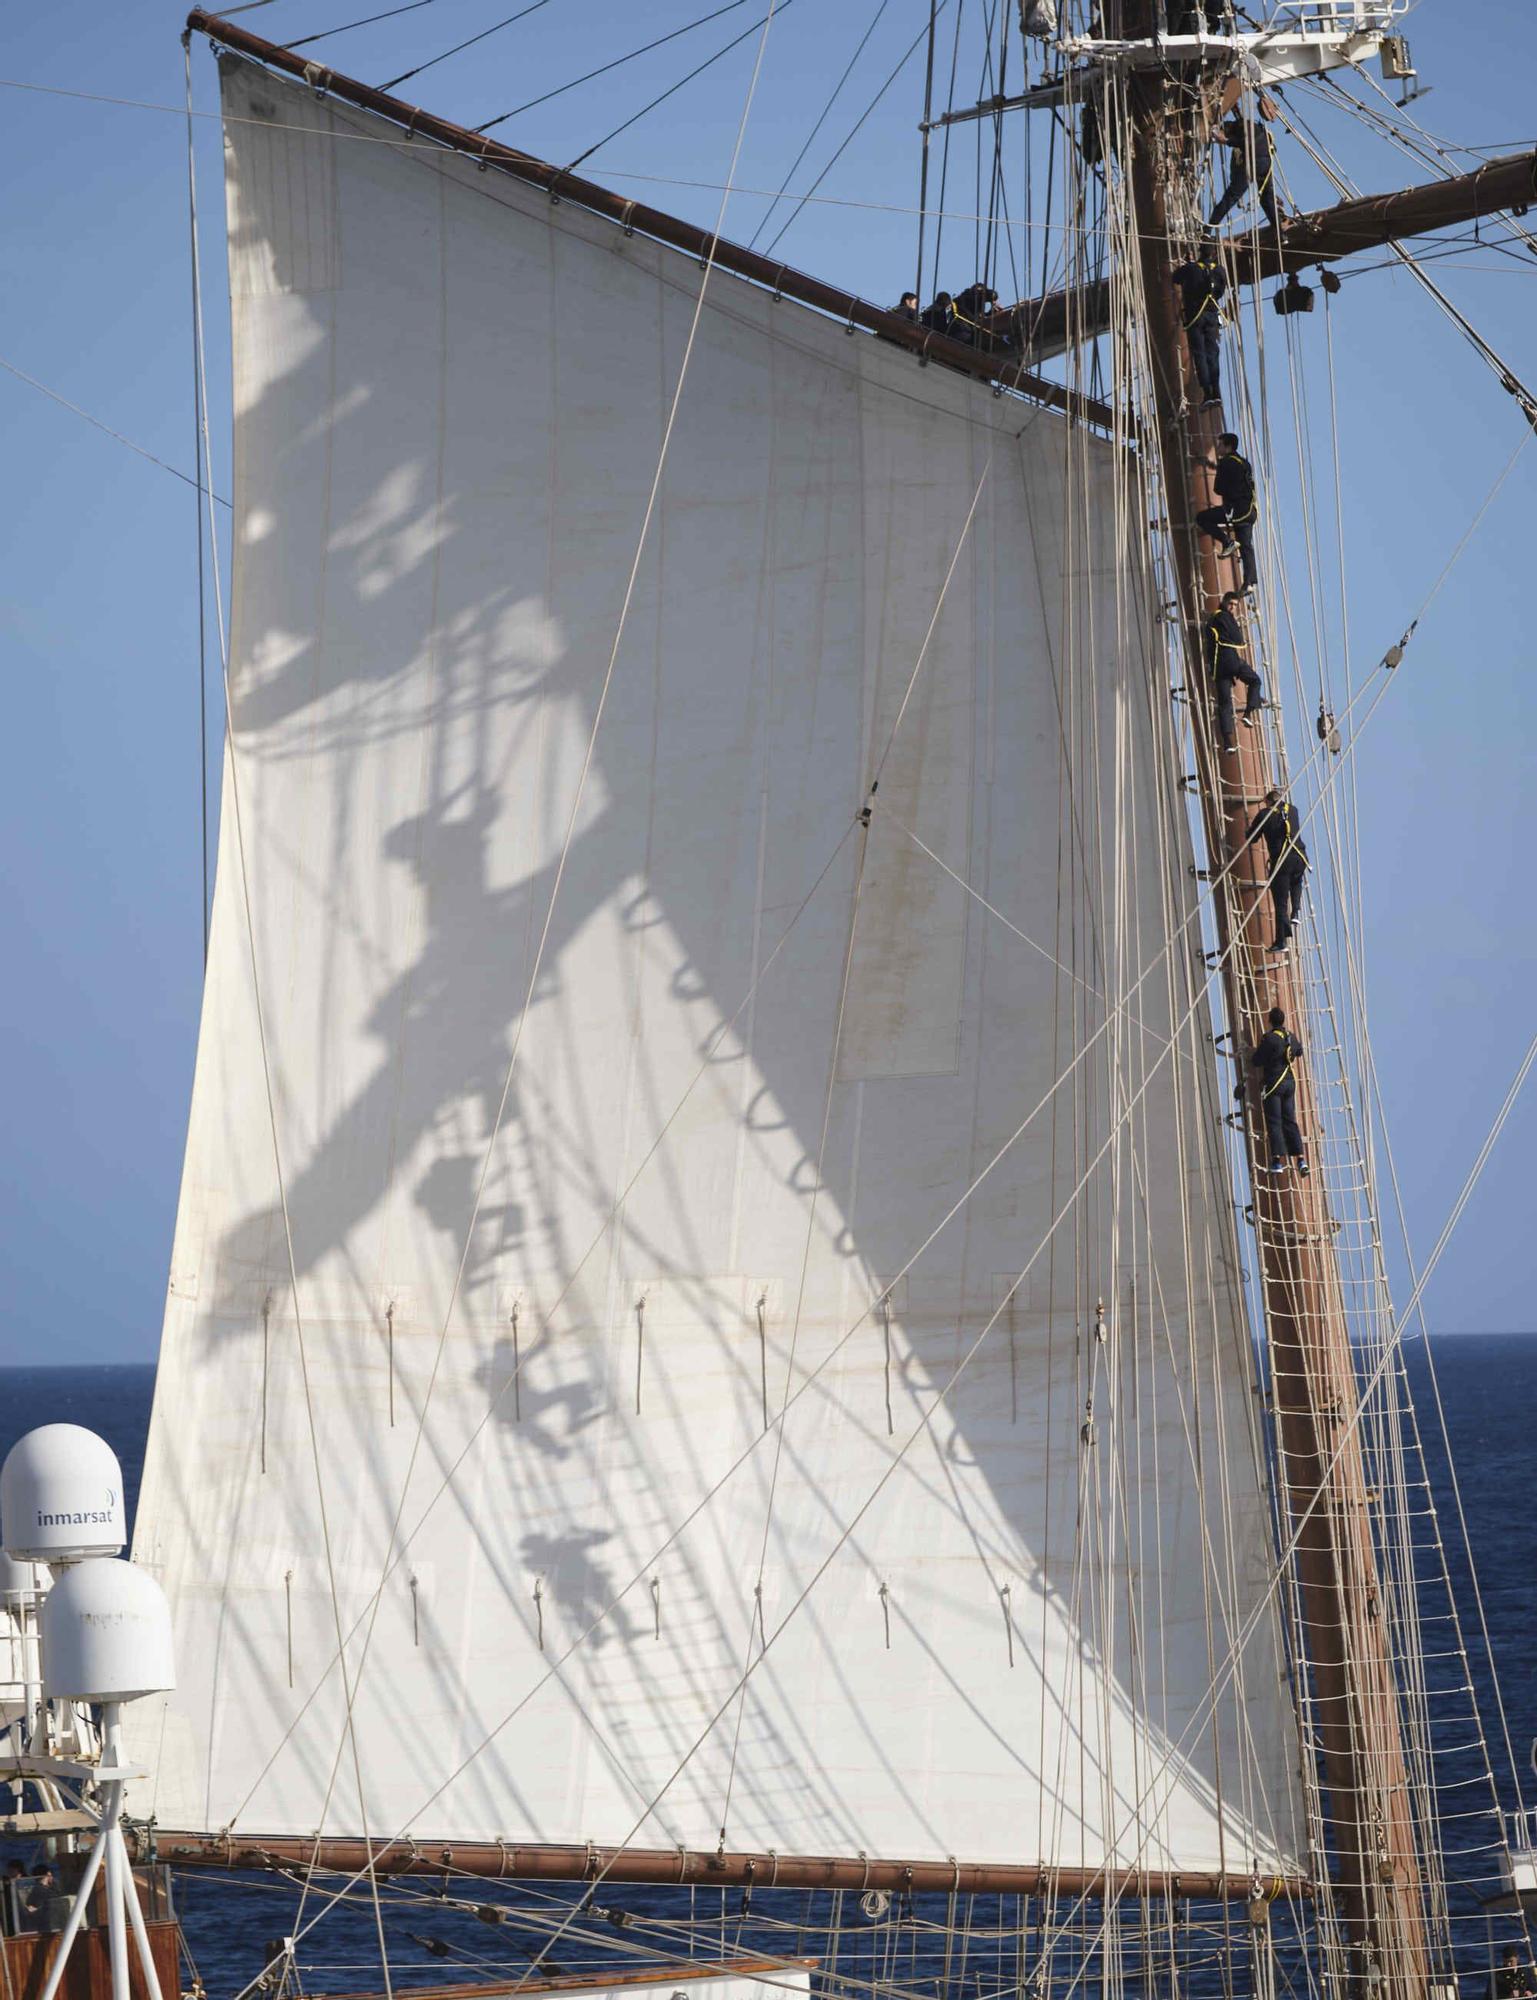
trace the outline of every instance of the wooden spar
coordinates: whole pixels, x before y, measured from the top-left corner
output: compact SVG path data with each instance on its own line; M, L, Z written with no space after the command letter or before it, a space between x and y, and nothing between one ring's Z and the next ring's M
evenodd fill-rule
M759 1852L483 1842L379 1841L345 1838L192 1833L154 1830L154 1858L173 1867L243 1868L316 1867L338 1872L395 1875L456 1873L491 1879L556 1880L663 1885L686 1883L716 1887L839 1889L1018 1895L1062 1894L1094 1897L1247 1900L1253 1879L1245 1866L1235 1873L1111 1870L1018 1864L791 1855ZM1266 1876L1263 1889L1270 1898L1310 1896L1313 1888L1304 1878ZM130 1843L147 1843L147 1831L127 1830Z
M1234 247L1238 282L1245 283L1319 264L1509 210L1520 213L1537 200L1537 152L1500 157L1469 173L1391 193L1354 198L1325 210L1297 216L1289 223L1281 243L1265 242L1262 227L1257 259L1250 238Z
M870 331L915 353L1106 429L1114 428L1113 412L1103 403L1033 374L1005 351L985 352L939 335L809 275L646 204L628 200L598 184L429 113L273 43L199 8L187 16L187 29L310 85L319 96L332 96L397 123L410 141L429 141L547 192L553 200L567 201L702 260L712 255L716 266L854 327Z
M1467 174L1390 193L1351 199L1328 209L1297 216L1289 223L1282 246L1261 240L1257 259L1249 235L1229 241L1239 284L1337 261L1350 255L1509 210L1519 213L1537 200L1537 156L1536 152L1501 157ZM1101 281L1023 301L1013 308L1022 332L1022 353L1038 362L1104 332L1109 323L1109 285Z
M1429 1966L1410 1793L1368 1508L1356 1378L1324 1187L1291 1173L1253 1188L1257 1239L1275 1392L1282 1531L1296 1533L1305 1662L1298 1672L1312 1683L1314 1727L1340 1869L1336 1892L1351 1953L1351 1990L1391 2000L1425 2000ZM1129 76L1129 171L1153 366L1155 410L1186 643L1185 678L1194 705L1210 702L1200 639L1201 613L1230 584L1194 527L1194 513L1214 498L1205 466L1223 424L1217 412L1200 411L1171 286L1170 196L1181 187L1193 199L1200 156L1190 94L1156 70ZM1273 779L1264 730L1242 730L1236 757L1214 750L1212 729L1193 730L1211 868L1230 872L1228 893L1215 898L1227 1013L1242 1076L1273 1004L1301 1024L1305 989L1289 968L1264 959L1272 907L1261 850L1246 844L1247 826ZM1118 0L1122 34L1147 34L1151 0ZM1304 1054L1299 1081L1299 1118L1306 1134L1317 1131L1317 1103ZM1251 1081L1248 1116L1257 1124L1263 1113Z
M549 1976L530 1970L502 1984L485 1980L441 1985L409 1986L410 2000L493 2000L493 1996L603 1992L616 1987L681 1987L690 1982L722 1979L756 1979L767 1985L788 1985L785 1974L819 1971L820 1960L804 1957L771 1958L734 1956L715 1960L682 1960L650 1959L638 1965ZM384 1995L348 1994L347 2000L386 2000Z

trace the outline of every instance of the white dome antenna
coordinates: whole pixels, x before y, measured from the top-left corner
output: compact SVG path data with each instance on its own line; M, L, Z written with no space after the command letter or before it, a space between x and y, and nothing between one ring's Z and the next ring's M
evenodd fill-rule
M44 1681L48 1696L58 1702L100 1704L102 1754L98 1763L53 1759L52 1769L87 1779L99 1788L101 1818L98 1830L77 1885L39 2000L57 2000L71 1951L104 1867L112 2000L132 2000L127 1942L132 1933L148 2000L163 1999L120 1821L126 1782L146 1774L123 1760L122 1703L175 1688L171 1618L163 1593L150 1574L112 1556L72 1556L44 1600L40 1616ZM74 1427L56 1425L22 1440L5 1465L7 1521L14 1522L12 1472L19 1451L32 1441ZM86 1432L74 1432L104 1453L107 1448ZM40 1486L19 1489L28 1504Z
M104 1440L80 1426L60 1423L42 1426L24 1435L10 1450L0 1471L0 1543L9 1555L23 1562L69 1563L120 1552L127 1540L123 1483L118 1458Z
M53 1698L98 1703L121 1703L176 1687L170 1614L163 1592L148 1572L110 1557L87 1559L69 1568L53 1587L42 1605L41 1624L46 1691Z

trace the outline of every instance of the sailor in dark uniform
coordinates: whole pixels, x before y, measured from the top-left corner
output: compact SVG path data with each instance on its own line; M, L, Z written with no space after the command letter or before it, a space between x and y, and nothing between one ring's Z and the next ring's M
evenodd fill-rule
M1247 828L1247 845L1263 838L1267 850L1276 917L1275 939L1271 949L1284 957L1300 906L1308 858L1301 836L1299 814L1277 786L1267 792L1266 803Z
M942 290L936 296L932 304L920 316L919 323L930 330L951 338L965 338L964 331L958 327L955 303L951 294Z
M954 297L951 335L969 345L987 347L987 325L999 295L980 279Z
M1181 316L1195 376L1204 396L1203 408L1220 403L1220 301L1226 289L1227 280L1212 250L1204 246L1172 273L1172 281L1181 295Z
M1252 158L1255 189L1263 211L1273 228L1280 229L1280 219L1274 191L1274 160L1271 140L1262 123L1234 115L1218 134L1218 140L1233 150L1227 186L1209 219L1211 227L1216 228L1242 200L1250 185L1250 162Z
M1258 1070L1269 1145L1271 1175L1284 1173L1287 1156L1297 1159L1299 1173L1306 1177L1310 1171L1296 1117L1293 1063L1302 1055L1302 1043L1286 1027L1285 1011L1276 1006L1269 1011L1269 1028L1249 1057L1251 1068Z
M1531 1967L1522 1964L1517 1948L1510 1947L1504 1952L1501 1965L1496 1971L1491 1982L1490 2000L1530 2000L1537 1988L1534 1984Z
M1203 626L1203 647L1208 673L1215 685L1217 721L1225 752L1236 754L1233 681L1243 681L1247 691L1243 720L1246 727L1256 727L1255 716L1263 707L1261 678L1249 660L1244 634L1235 614L1242 601L1240 594L1231 590L1223 595L1218 608L1208 616Z
M1197 528L1217 541L1219 555L1230 555L1236 543L1240 553L1245 590L1257 587L1257 566L1252 542L1257 519L1257 499L1252 464L1238 452L1238 435L1225 432L1218 437L1216 461L1204 461L1213 470L1217 504L1196 513Z

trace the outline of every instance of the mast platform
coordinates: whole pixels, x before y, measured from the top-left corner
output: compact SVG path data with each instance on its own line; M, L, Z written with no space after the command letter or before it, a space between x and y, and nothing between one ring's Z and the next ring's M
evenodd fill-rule
M1256 32L1156 32L1148 37L1070 37L1055 45L1067 67L1028 90L1011 96L1000 95L926 121L919 130L934 130L1016 110L1055 108L1065 103L1080 103L1094 90L1104 67L1164 71L1224 65L1236 70L1251 86L1281 85L1382 58L1387 76L1410 76L1392 27L1395 17L1406 10L1407 0L1292 0L1276 8L1271 24Z

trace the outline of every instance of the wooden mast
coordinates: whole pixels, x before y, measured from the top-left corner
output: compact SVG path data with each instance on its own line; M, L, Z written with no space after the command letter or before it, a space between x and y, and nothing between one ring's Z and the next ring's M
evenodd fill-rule
M1282 1179L1255 1175L1254 1214L1274 1382L1279 1492L1284 1530L1298 1535L1297 1564L1314 1727L1336 1851L1336 1890L1351 1951L1351 1986L1397 2000L1424 2000L1430 1963L1398 1700L1383 1616L1358 1418L1359 1396L1322 1176L1302 1180L1292 1170ZM1197 93L1160 67L1128 71L1130 189L1153 365L1154 407L1186 646L1186 683L1197 718L1211 700L1200 640L1202 613L1238 581L1194 529L1194 513L1214 498L1205 464L1227 422L1220 410L1201 411L1170 280L1178 258L1170 230L1197 211L1203 150ZM1305 991L1291 968L1265 959L1272 913L1263 848L1246 846L1246 829L1274 779L1265 731L1239 729L1239 753L1225 757L1200 721L1192 734L1212 872L1225 871L1226 887L1215 899L1226 1007L1241 1077L1273 1005L1301 1025ZM1154 0L1114 0L1120 36L1135 40L1151 34ZM1306 1139L1316 1134L1316 1100L1303 1056L1298 1111ZM1261 1106L1252 1083L1248 1086L1253 1161L1264 1155Z

